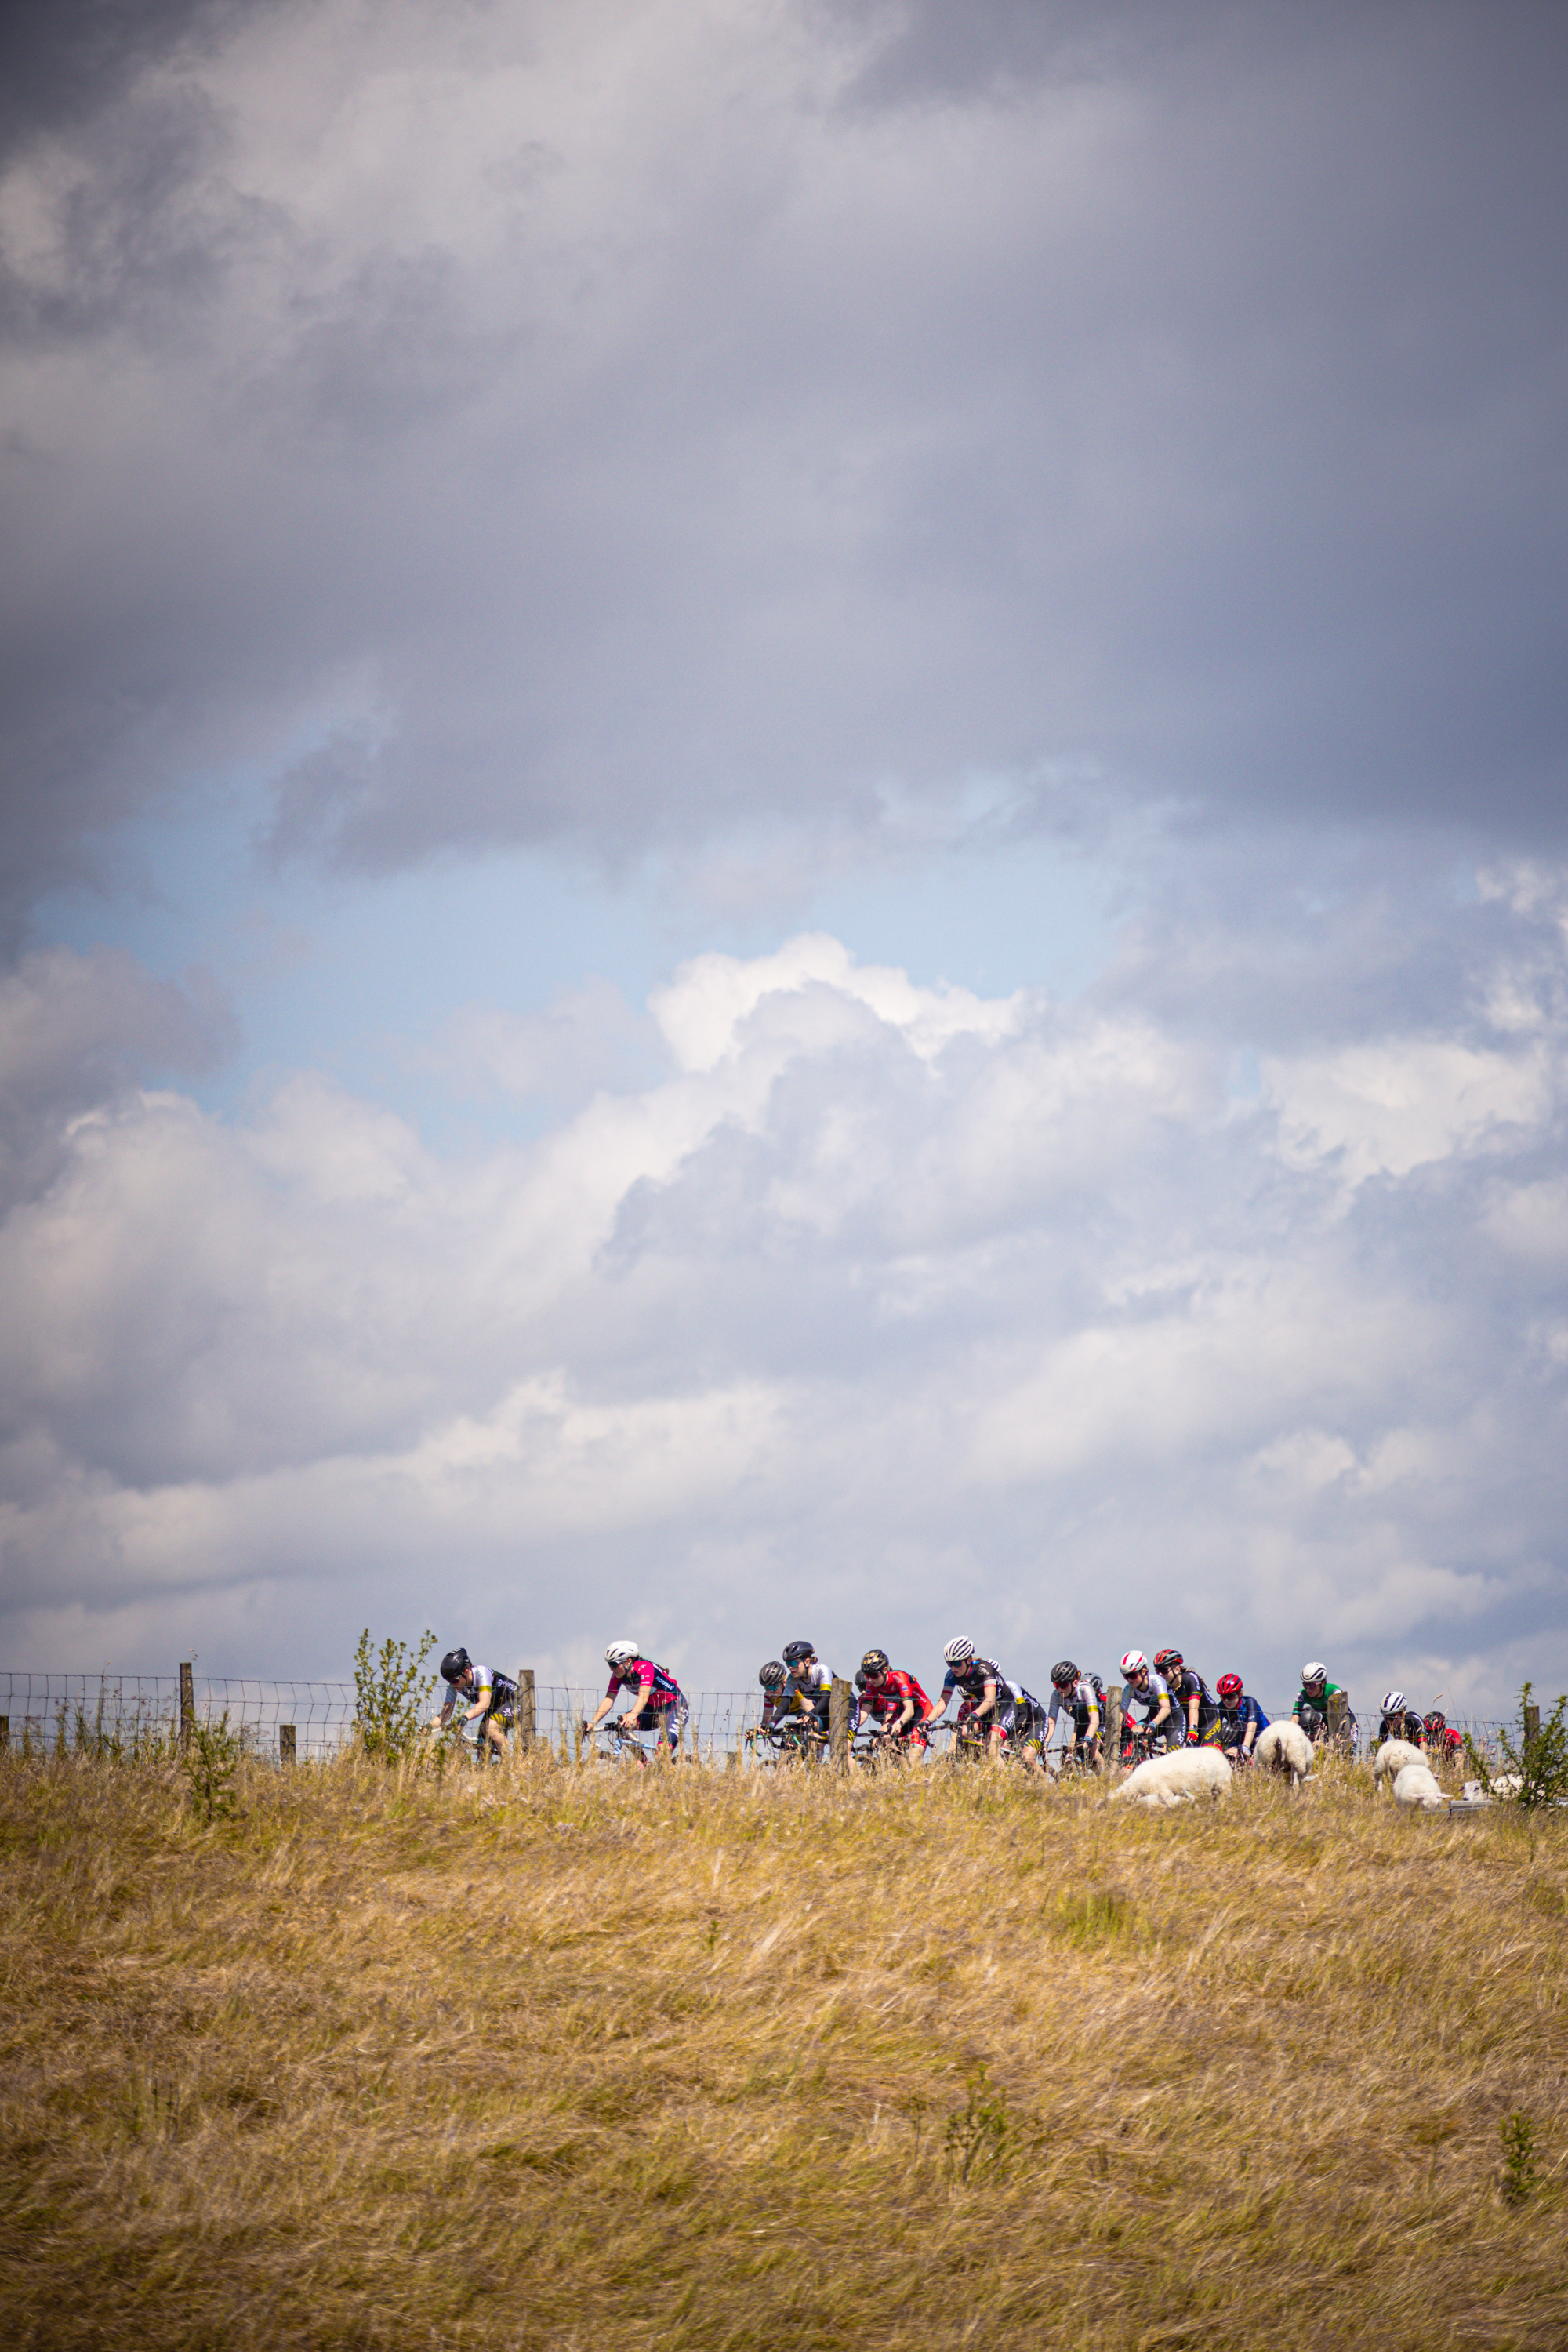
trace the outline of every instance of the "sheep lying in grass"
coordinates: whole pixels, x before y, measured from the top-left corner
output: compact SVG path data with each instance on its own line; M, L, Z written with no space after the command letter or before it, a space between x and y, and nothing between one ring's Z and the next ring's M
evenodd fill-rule
M1113 1792L1114 1801L1128 1799L1153 1807L1173 1807L1205 1793L1220 1794L1230 1790L1232 1770L1218 1749L1205 1748L1185 1748L1141 1762Z
M1479 1780L1467 1780L1463 1785L1463 1799L1468 1803L1480 1803L1489 1801L1495 1798L1511 1799L1518 1795L1521 1783L1521 1776L1515 1772L1492 1776L1489 1787L1484 1788Z
M1395 1777L1393 1794L1396 1802L1405 1806L1436 1809L1446 1807L1447 1801L1435 1776L1425 1763L1418 1759L1403 1767Z
M1299 1723L1292 1721L1270 1723L1258 1738L1254 1751L1254 1764L1281 1775L1289 1774L1293 1787L1310 1775L1313 1753L1310 1740Z
M1420 1750L1411 1743L1399 1738L1393 1738L1384 1742L1373 1758L1374 1793L1381 1790L1385 1781L1393 1784L1401 1770L1411 1765L1424 1764L1425 1760Z

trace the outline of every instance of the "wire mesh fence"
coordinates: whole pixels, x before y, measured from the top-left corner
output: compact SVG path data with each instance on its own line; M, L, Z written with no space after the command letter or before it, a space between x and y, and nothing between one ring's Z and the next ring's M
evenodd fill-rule
M325 1759L353 1741L357 1723L354 1685L339 1681L200 1676L184 1668L172 1676L0 1671L0 1744L26 1753L121 1756L174 1752L185 1719L211 1725L226 1720L253 1753L283 1760ZM686 1693L689 1713L681 1732L682 1752L701 1761L750 1760L754 1752L748 1736L760 1725L762 1693L756 1691ZM591 1747L582 1733L603 1696L603 1685L533 1686L533 1738L566 1760L575 1760ZM1499 1736L1510 1727L1494 1719L1456 1716L1451 1727L1470 1739L1489 1768L1503 1762ZM1363 1719L1353 1742L1357 1754L1370 1754L1376 1742L1375 1718L1370 1729ZM1277 1720L1289 1708L1265 1709Z
M257 1754L321 1757L335 1752L353 1733L355 1718L354 1686L342 1682L199 1676L184 1670L172 1676L0 1671L0 1738L12 1748L44 1754L73 1752L114 1758L173 1752L186 1717L203 1724L226 1723Z

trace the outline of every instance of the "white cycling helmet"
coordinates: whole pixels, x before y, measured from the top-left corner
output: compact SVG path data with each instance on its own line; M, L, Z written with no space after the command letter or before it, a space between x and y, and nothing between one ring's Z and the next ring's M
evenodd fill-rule
M1145 1655L1141 1651L1134 1649L1126 1654L1121 1660L1121 1670L1124 1675L1130 1676L1147 1668L1147 1661Z
M1301 1669L1301 1681L1304 1685L1327 1681L1327 1667L1322 1662L1310 1661Z
M965 1637L954 1637L944 1645L944 1658L949 1664L966 1663L975 1655L973 1642Z
M1382 1703L1382 1711L1384 1717L1405 1713L1406 1706L1405 1695L1398 1690L1391 1690L1384 1695Z
M607 1645L605 1654L606 1663L614 1668L630 1663L639 1655L637 1645L626 1641L616 1641Z

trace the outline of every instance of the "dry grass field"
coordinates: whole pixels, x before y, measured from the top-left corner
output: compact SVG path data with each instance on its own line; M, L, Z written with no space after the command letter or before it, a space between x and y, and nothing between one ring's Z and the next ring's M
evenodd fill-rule
M1129 1819L1097 1790L1055 1791L983 1769L843 1783L826 1773L521 1767L438 1780L354 1764L241 1772L239 1817L200 1827L174 1767L0 1760L5 2138L0 2307L12 2347L586 2347L1097 2346L1564 2347L1568 2337L1568 1817L1403 1818L1352 1769L1297 1792L1246 1784L1220 1808ZM1521 2111L1536 2134L1534 2185L1508 2197L1499 2127Z

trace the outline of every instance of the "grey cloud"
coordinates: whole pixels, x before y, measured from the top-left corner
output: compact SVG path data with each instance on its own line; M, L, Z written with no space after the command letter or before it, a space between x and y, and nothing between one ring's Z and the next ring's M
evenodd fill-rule
M1564 338L1558 288L1566 171L1555 19L1533 10L1316 12L1187 12L1176 42L1135 11L1079 66L1084 16L1050 16L1051 56L1013 54L1033 12L921 13L857 75L832 31L803 54L763 11L667 58L640 17L606 7L593 21L618 139L580 110L546 26L518 8L476 18L455 62L434 16L365 18L342 108L441 68L439 114L320 121L309 44L323 16L282 17L266 60L275 117L248 113L219 40L174 84L147 75L72 130L101 226L10 261L29 317L79 320L75 357L27 358L5 469L8 531L40 552L5 612L14 905L138 802L242 759L279 780L270 851L384 869L459 844L573 841L614 863L756 820L858 827L872 855L889 826L884 786L940 801L984 772L1013 774L1038 824L1060 821L1059 778L1118 805L1149 794L1235 824L1384 818L1523 843L1558 840L1563 818ZM305 122L342 173L292 172L279 140ZM504 131L485 108L499 71L521 74Z
M0 89L0 164L10 149L45 135L68 132L103 114L151 68L184 49L195 58L258 5L258 0L11 0L6 15Z
M101 949L86 957L58 947L29 954L0 982L0 1209L6 1211L42 1192L58 1172L66 1153L64 1132L71 1120L101 1108L149 1076L192 1076L210 1068L233 1042L233 1013L211 986L196 975L185 988L156 980L123 952Z

